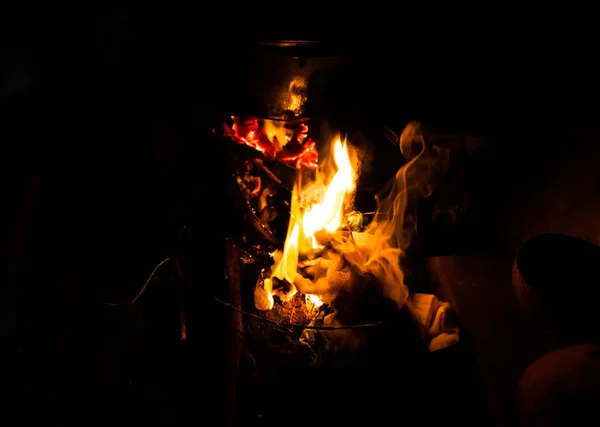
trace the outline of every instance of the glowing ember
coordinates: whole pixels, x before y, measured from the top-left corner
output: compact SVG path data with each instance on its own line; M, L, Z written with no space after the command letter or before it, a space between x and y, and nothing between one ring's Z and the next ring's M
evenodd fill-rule
M315 143L308 135L308 127L303 121L285 122L254 118L244 119L236 116L232 116L233 123L230 136L239 143L247 145L257 150L267 157L276 159L292 167L299 169L305 168L314 170L317 166L318 154Z

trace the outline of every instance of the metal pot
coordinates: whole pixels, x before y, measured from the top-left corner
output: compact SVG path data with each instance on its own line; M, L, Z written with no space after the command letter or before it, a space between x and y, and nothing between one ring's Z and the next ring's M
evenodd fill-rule
M307 117L318 113L316 109L323 104L323 96L334 77L350 59L347 46L337 43L302 40L260 40L237 46L233 51L231 56L240 76L228 83L229 89L228 104L231 115L251 115L255 117L274 120L289 120Z

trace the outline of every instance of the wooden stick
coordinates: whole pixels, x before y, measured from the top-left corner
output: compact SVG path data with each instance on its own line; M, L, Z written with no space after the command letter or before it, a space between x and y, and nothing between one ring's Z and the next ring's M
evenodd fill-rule
M241 253L239 248L231 239L227 239L226 244L226 256L228 283L227 293L228 299L237 310L231 310L228 316L229 349L228 360L227 379L229 408L228 415L228 425L232 426L235 425L237 413L237 388L238 374L243 347L244 330L243 329L243 317L240 311L242 306L241 289L241 272L240 257Z
M265 166L263 160L259 158L255 158L254 160L253 158L253 163L266 175L272 180L278 184L281 184L282 182L272 171Z

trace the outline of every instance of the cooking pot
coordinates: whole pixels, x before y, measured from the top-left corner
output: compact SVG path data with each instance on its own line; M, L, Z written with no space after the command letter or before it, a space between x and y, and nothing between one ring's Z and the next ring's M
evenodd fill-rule
M330 105L325 98L335 88L331 84L344 70L349 68L349 63L352 59L352 53L348 44L310 40L254 40L230 48L228 59L236 70L237 76L230 79L227 83L226 95L228 114L242 116L246 115L266 119L287 121L319 115L319 109Z

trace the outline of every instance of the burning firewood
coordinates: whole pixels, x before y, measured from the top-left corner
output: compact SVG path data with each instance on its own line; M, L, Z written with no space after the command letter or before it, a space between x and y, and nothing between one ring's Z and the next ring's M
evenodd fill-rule
M315 143L308 135L308 127L304 119L300 119L287 122L277 122L251 117L243 117L233 116L231 125L223 121L221 134L224 138L235 143L239 150L230 150L235 154L230 155L232 170L240 193L244 201L242 208L252 227L263 241L276 248L281 247L285 234L289 212L289 200L291 185L286 187L286 177L281 175L295 176L295 171L306 170L314 170L317 166L318 154ZM283 169L277 166L286 165Z
M455 343L458 336L455 330L446 325L447 306L432 297L429 304L411 301L400 263L414 224L405 216L409 201L427 197L445 170L446 152L426 144L419 123L410 123L403 132L400 141L407 163L397 175L389 193L369 220L360 212L351 209L359 165L356 154L339 138L333 140L331 152L333 158L314 174L309 174L296 163L298 171L288 207L290 215L284 244L271 253L273 263L261 270L254 291L255 308L266 313L296 298L297 293L304 295L306 309L317 308L317 315L310 324L317 322L324 328L323 337L335 349L355 349L368 338L368 332L351 327L357 324L377 324L385 317L394 318L396 312L403 311L422 328L422 340L430 342L431 351ZM246 136L239 140L250 146L248 138L253 138L255 148L266 155L262 161L247 161L238 170L238 184L247 202L264 228L280 213L269 211L281 187L270 175L270 170L262 168L271 155L268 147L262 146L263 136L257 137L253 132L260 130L260 125L246 124ZM289 140L285 145L287 152L291 150L306 161L302 152L310 149L309 145L302 146L298 140ZM275 157L288 163L293 159L281 151ZM423 178L417 183L406 182L421 173ZM422 316L421 310L430 310Z
M239 159L235 158L232 163L237 190L242 200L240 203L243 210L250 223L264 241L276 247L281 245L280 240L284 235L286 221L289 210L289 192L284 186L283 180L277 176L273 170L265 164L264 160L257 157L249 157L247 152L240 155Z
M241 144L246 145L255 149L267 158L275 159L291 167L299 169L304 168L315 169L317 165L318 155L315 142L308 136L308 127L303 119L284 123L250 117L246 118L232 116L233 123L231 127L227 123L222 123L223 135Z

